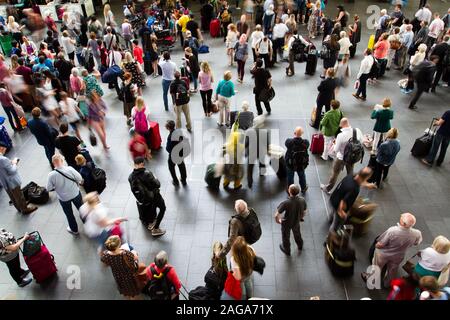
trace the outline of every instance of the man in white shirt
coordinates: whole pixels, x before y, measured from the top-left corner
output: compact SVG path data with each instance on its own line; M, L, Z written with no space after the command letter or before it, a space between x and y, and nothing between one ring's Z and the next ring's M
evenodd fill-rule
M429 34L428 32L427 46L429 51L431 48L435 43L439 35L444 31L445 27L445 25L443 21L440 17L439 13L435 13L434 15L434 19L429 26Z
M273 42L273 52L274 50L273 59L273 63L276 63L278 54L280 53L282 58L283 58L283 49L285 37L286 34L289 30L287 26L278 18L277 17L276 22L276 23L273 28L273 32L272 36Z
M117 39L116 34L115 36L112 32L112 29L109 25L106 29L106 34L103 38L104 43L105 47L108 51L114 46L116 45Z
M344 155L345 149L350 140L353 136L353 129L350 125L348 118L342 118L340 122L341 131L338 135L335 141L334 146L334 152L336 153L336 157L334 161L332 170L332 174L327 184L321 184L321 189L329 194L330 194L336 183L338 176L345 166L348 175L353 174L354 163L344 163ZM356 139L362 144L363 135L360 129L355 128L356 134Z
M391 227L378 237L376 242L374 255L372 265L378 267L381 272L386 266L386 275L381 275L386 288L390 287L390 281L395 278L399 267L403 260L408 249L413 246L418 246L422 241L422 235L420 230L413 228L416 222L416 218L410 213L403 213L400 217L399 223L395 226ZM368 281L371 274L367 273L362 273L361 276L365 282Z
M297 30L294 30L293 35L289 40L287 45L289 54L288 57L289 61L289 65L286 69L286 74L289 76L293 76L295 73L294 67L295 61L295 57L296 53L292 48L294 41L298 40L304 45L306 46L305 51L307 51L306 49L310 44L309 42L305 40L302 36L298 34Z
M168 102L168 97L167 97L171 83L175 78L176 64L172 61L170 59L170 54L167 50L163 55L163 60L159 62L159 66L161 67L162 75L162 80L163 96L164 106L166 111L169 111Z
M357 80L359 84L356 93L353 94L354 97L361 100L365 101L367 97L366 95L367 81L369 79L370 73L371 70L375 60L373 56L372 55L372 50L370 49L366 49L364 54L365 56L361 62L359 71L357 76Z
M430 9L430 6L427 4L416 12L415 16L419 22L423 21L427 21L429 25L430 24L432 16L432 13Z
M64 157L60 154L56 153L52 158L52 162L55 169L48 174L48 178L47 187L48 191L55 191L58 199L68 221L69 226L67 228L68 232L74 235L78 235L78 226L72 210L72 202L78 210L79 210L82 205L82 199L79 186L83 181L82 176L76 170L69 166L64 166Z

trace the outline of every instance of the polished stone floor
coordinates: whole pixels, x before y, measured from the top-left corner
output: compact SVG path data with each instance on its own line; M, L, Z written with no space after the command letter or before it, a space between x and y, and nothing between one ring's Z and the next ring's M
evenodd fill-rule
M368 234L353 240L357 253L355 275L347 280L333 277L324 261L323 243L328 227L327 195L321 192L319 185L327 180L332 165L313 155L306 172L309 189L305 197L309 208L308 214L301 226L304 242L304 252L287 257L277 248L281 240L280 227L274 222L273 214L278 204L286 198L284 187L274 175L256 178L253 189L245 187L241 191L212 193L206 187L203 178L207 161L201 161L201 147L210 136L202 137L202 132L216 127L216 117L204 118L199 94L192 96L190 104L195 129L191 136L195 157L188 162L188 186L177 189L172 185L166 163L167 155L163 149L155 154L148 166L162 182L161 191L166 201L167 211L161 226L168 230L164 236L156 239L139 223L137 209L127 179L132 169L132 162L127 150L128 133L121 105L113 92L105 88L105 99L109 108L107 116L107 139L111 146L110 157L106 156L99 147L88 147L95 160L107 173L107 187L100 198L110 210L111 216L127 216L130 220L126 229L142 261L149 264L159 250L166 250L182 282L190 289L203 284L203 276L210 264L211 246L214 240L226 241L228 223L235 199L243 198L257 211L262 224L263 236L254 246L257 253L265 259L267 266L263 276L254 275L255 296L273 299L306 299L317 295L324 299L359 299L366 296L384 300L387 292L367 289L358 274L368 266L367 251L375 236L396 223L401 212L412 212L417 218L417 228L423 232L424 240L421 249L430 244L436 235L450 235L450 185L450 165L448 157L440 168L427 168L409 154L415 138L421 135L433 117L440 117L449 106L449 88L438 87L436 94L424 94L417 111L408 111L407 106L411 97L401 94L396 83L403 76L397 71L391 71L375 86L368 87L368 101L363 103L353 99L351 86L340 91L339 96L343 110L352 124L366 133L370 133L373 125L370 115L373 105L388 96L392 99L394 114L393 126L399 128L402 149L391 169L389 180L382 190L362 191L362 195L380 204ZM11 279L4 264L0 264L0 299L122 299L117 290L110 270L102 266L96 254L95 246L83 233L76 238L66 232L66 219L53 193L49 202L30 216L22 216L9 206L6 192L0 192L0 225L18 235L28 231L39 230L47 246L54 255L59 271L57 279L42 287L34 283L23 289L18 288ZM320 81L318 74L312 77L304 75L305 64L296 64L296 75L292 78L285 78L283 62L271 70L277 95L273 102L273 112L266 122L266 127L279 130L280 144L292 134L294 127L301 126L306 130L305 136L309 138L315 131L307 125L317 92L316 88ZM49 169L43 150L28 132L13 135L15 147L8 156L21 158L20 171L24 184L31 180L45 186ZM144 95L153 119L159 122L164 142L167 135L163 125L167 119L174 119L174 112L164 112L162 100L161 79L148 79ZM211 39L206 35L206 41L212 52L199 57L210 62L217 80L227 68L224 44L220 39ZM234 110L244 99L249 101L254 112L252 81L247 72L244 83L235 85L239 93L231 105ZM81 289L68 289L67 284L73 265L81 269ZM356 58L351 62L353 79L358 71L362 48L367 42L370 31L365 29ZM366 7L372 2L363 0L348 6L347 11L366 17ZM446 12L447 6L439 1L432 1L435 10ZM173 60L179 65L181 61L181 50L177 47L173 52ZM327 12L334 14L334 5L338 1L329 1ZM406 11L410 15L415 9L410 4ZM83 128L82 134L87 140L88 130ZM411 249L408 255L414 254L416 249ZM302 25L299 31L306 32Z

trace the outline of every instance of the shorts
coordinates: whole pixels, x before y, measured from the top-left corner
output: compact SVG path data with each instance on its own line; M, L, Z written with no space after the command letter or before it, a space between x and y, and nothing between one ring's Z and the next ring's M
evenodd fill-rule
M72 53L68 53L69 60L74 60L75 56L75 52L70 52Z

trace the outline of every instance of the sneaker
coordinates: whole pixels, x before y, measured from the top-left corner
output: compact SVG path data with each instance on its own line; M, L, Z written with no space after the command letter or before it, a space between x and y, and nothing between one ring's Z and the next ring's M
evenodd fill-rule
M282 252L288 256L290 256L290 252L285 249L281 243L279 246L279 247Z
M159 229L159 228L157 229L153 229L151 232L152 236L156 237L157 236L161 236L165 234L167 232L163 229Z
M187 185L187 181L186 180L182 180L181 183L184 187L185 186Z
M23 279L21 283L19 284L17 285L22 288L26 286L32 282L32 278L31 277L29 278Z
M300 192L304 195L308 189L308 185Z
M427 161L427 160L423 158L424 159L420 159L422 160L420 161L426 165L431 167L432 165L433 164Z
M326 185L325 184L321 184L320 186L321 190L328 194L329 195L332 193L328 190Z
M322 155L321 157L324 161L328 161L328 157L324 158Z
M147 228L149 231L152 231L154 228L156 224L156 219L155 221L149 224Z
M78 236L79 234L79 232L76 232L72 231L70 227L68 226L66 230L71 234L75 236Z
M179 182L178 181L174 181L173 179L172 184L177 187L179 186Z
M24 274L20 277L23 279L24 279L29 275L31 271L29 270L24 270Z
M222 123L218 122L217 121L217 125L220 127L224 126L223 125Z
M408 108L412 110L416 110L417 108L417 106L413 105L415 106L409 106Z
M354 93L351 95L357 99L360 99L360 95L359 97L356 93Z

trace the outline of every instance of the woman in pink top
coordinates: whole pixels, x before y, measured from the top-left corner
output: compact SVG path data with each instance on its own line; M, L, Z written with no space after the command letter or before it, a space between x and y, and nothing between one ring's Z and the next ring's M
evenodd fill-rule
M73 98L77 98L80 94L81 91L85 89L84 81L83 80L79 75L79 73L78 68L73 68L71 72L70 79L70 85L72 90L71 90L74 96L73 97Z
M383 33L374 47L374 52L373 57L377 60L379 68L377 74L375 75L375 79L376 79L383 76L386 70L388 53L390 47L388 39L389 36L388 33Z
M204 108L205 117L210 117L212 114L212 94L213 90L212 88L213 76L210 67L209 63L205 61L201 63L200 70L198 77L199 83L200 84L199 88L202 100L203 110Z

